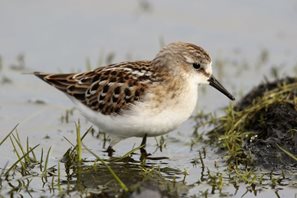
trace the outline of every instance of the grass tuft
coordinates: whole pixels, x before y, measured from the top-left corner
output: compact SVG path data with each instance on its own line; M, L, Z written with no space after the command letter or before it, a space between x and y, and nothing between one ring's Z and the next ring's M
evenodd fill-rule
M39 144L37 145L32 148L22 156L12 165L10 167L5 173L5 174L3 175L8 176L11 170L16 167L16 165L29 155L31 152L39 146Z

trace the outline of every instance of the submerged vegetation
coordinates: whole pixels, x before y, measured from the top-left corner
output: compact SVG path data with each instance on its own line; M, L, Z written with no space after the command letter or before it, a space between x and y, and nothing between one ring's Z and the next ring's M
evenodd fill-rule
M38 145L31 147L27 138L25 147L21 141L16 126L1 140L0 146L9 139L14 149L17 159L12 165L1 168L2 170L0 177L0 197L8 194L11 196L23 195L27 194L32 197L36 192L40 195L49 195L49 194L62 196L66 194L76 194L78 191L81 195L92 196L100 195L105 197L124 196L134 194L141 196L142 190L150 190L161 195L172 196L176 196L187 192L189 188L184 182L175 180L185 174L179 170L167 167L163 168L158 165L142 163L133 159L132 155L138 148L131 150L122 157L118 158L102 159L86 147L83 143L83 139L93 128L89 128L80 138L80 122L75 125L78 143L74 144L67 140L72 146L66 152L60 162L50 167L49 162L51 147L45 154L42 148L40 153L36 153ZM97 158L93 161L89 161L82 158L82 150L86 150ZM36 191L37 187L31 188L31 182L38 180L42 183L40 191ZM61 161L65 167L61 169ZM65 173L60 171L65 169ZM48 190L43 188L48 186Z
M102 159L95 154L84 145L83 141L86 136L91 130L90 128L80 137L80 129L79 122L76 124L77 144L70 143L71 146L60 161L53 163L49 161L51 148L45 153L42 148L38 150L39 144L31 148L28 138L25 146L21 143L16 127L4 137L2 143L10 139L14 146L14 150L18 160L11 165L3 168L0 177L0 195L21 196L28 195L33 197L37 195L44 196L63 196L67 195L72 196L77 195L90 197L95 196L112 197L116 196L127 197L141 197L148 193L153 196L160 196L173 197L186 196L194 186L199 186L199 191L195 193L195 196L200 196L207 197L213 194L218 194L221 196L227 196L236 195L240 185L244 183L247 185L245 193L252 193L256 195L260 186L270 185L274 190L277 195L278 186L285 185L289 181L285 175L271 172L258 174L251 169L243 171L236 169L234 173L222 171L219 167L220 165L215 162L215 168L211 168L205 160L208 158L206 149L199 151L198 159L192 162L195 167L199 167L202 170L200 176L194 184L187 184L186 179L190 173L186 170L182 171L178 169L172 168L166 164L163 165L158 162L151 161L146 163L142 163L133 159L134 152L140 148L136 148L119 158ZM94 160L88 160L83 158L80 153L83 149L97 158ZM235 189L235 193L230 194L227 189L231 184ZM60 166L64 163L64 169Z

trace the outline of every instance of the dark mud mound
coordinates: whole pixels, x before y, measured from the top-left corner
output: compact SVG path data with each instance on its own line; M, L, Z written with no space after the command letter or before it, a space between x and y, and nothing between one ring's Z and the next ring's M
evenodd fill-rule
M234 107L230 106L226 111L226 116L219 119L214 130L210 131L208 134L211 140L216 140L221 148L227 151L226 157L229 164L253 164L260 165L266 168L277 168L288 167L297 168L297 160L293 158L297 155L297 78L289 78L268 82L261 84L252 90L237 103Z
M240 111L247 107L248 106L252 105L254 101L258 98L259 98L263 97L265 93L272 90L282 86L290 84L297 83L297 78L287 77L288 78L278 80L271 82L266 82L261 84L254 88L239 101L235 107L235 110ZM290 95L290 96L293 101L293 97L297 97L297 89L292 88L294 89L290 90L292 91Z
M278 81L264 83L255 88L244 97L235 107L235 111L242 111L250 106L260 102L264 106L257 111L253 113L253 115L244 125L244 129L253 133L254 134L253 138L246 140L243 147L245 151L249 151L254 157L255 164L270 168L279 168L285 166L293 166L297 167L297 161L290 157L280 149L280 147L297 156L297 109L296 111L297 103L297 86L291 86L292 89L286 90L285 89L297 82L297 78L286 78ZM275 97L282 97L283 101L276 98L275 101L264 101L272 98L276 94L280 93L283 89L283 94Z

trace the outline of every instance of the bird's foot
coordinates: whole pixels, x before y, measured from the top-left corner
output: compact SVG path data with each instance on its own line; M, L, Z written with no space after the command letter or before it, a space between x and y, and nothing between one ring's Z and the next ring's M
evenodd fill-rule
M146 162L144 161L148 159L151 160L162 160L169 159L169 157L154 157L150 156L152 155L151 153L147 153L147 152L144 148L140 148L140 154L141 152L140 159L141 162Z
M148 159L148 157L152 154L148 153L147 152L143 147L141 148L140 149L140 155L141 153L140 157L140 161L146 161L144 160Z
M107 152L109 157L112 157L114 152L116 151L110 146L109 145L105 152Z

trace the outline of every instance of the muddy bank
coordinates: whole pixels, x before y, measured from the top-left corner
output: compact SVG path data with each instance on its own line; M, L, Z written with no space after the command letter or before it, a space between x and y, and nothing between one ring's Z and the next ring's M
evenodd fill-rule
M288 77L287 78L263 83L253 89L246 95L233 107L227 111L227 115L220 120L217 128L209 133L211 138L217 138L223 149L227 149L230 156L229 160L241 163L251 163L268 168L297 167L297 161L284 152L283 149L297 157L297 79ZM235 146L231 150L229 146ZM237 142L233 140L237 138Z

